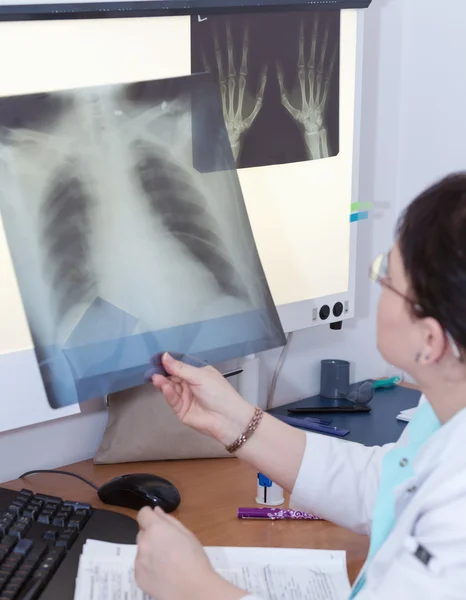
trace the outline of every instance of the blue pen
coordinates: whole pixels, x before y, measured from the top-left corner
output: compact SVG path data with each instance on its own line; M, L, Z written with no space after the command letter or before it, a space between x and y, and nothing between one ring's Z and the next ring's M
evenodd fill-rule
M281 420L289 424L298 428L324 433L330 435L339 437L343 437L349 434L350 430L335 427L321 424L313 422L305 418L301 419L300 418L290 417L282 415L275 415Z

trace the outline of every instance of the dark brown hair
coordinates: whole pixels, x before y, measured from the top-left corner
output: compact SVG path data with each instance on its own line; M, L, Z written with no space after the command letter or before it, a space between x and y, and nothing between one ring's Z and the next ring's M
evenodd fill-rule
M424 191L409 205L400 217L397 227L397 236L404 267L410 281L412 294L422 309L421 316L435 318L445 330L449 332L459 346L466 348L466 172L451 175L441 180Z

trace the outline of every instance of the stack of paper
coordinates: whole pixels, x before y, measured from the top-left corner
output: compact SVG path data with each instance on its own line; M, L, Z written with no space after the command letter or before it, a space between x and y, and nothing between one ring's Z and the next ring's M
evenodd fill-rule
M214 568L224 578L241 588L266 600L346 600L350 594L350 587L346 566L346 553L342 551L254 548L206 547L205 549ZM134 578L134 565L137 549L136 545L121 545L92 540L88 540L84 546L79 565L74 600L110 600L123 598L129 600L152 600L137 587Z
M409 422L411 419L414 413L417 409L417 405L416 407L404 410L399 413L396 418L401 421Z

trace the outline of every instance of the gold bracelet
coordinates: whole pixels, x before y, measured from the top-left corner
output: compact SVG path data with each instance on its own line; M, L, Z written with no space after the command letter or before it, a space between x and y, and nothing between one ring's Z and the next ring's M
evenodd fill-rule
M236 441L226 448L229 453L233 453L240 449L244 444L251 436L257 428L264 414L261 408L255 407L255 412L253 417L246 428Z

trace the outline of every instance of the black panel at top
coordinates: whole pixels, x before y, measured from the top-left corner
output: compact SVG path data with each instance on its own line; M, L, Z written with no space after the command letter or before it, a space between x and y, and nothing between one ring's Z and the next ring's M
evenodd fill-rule
M40 0L35 4L27 4L32 0L11 0L11 4L4 0L0 8L0 21L75 19L162 16L223 13L259 11L263 10L344 9L358 9L367 8L373 0L151 0L92 2L61 3L57 0L55 4L40 4Z

